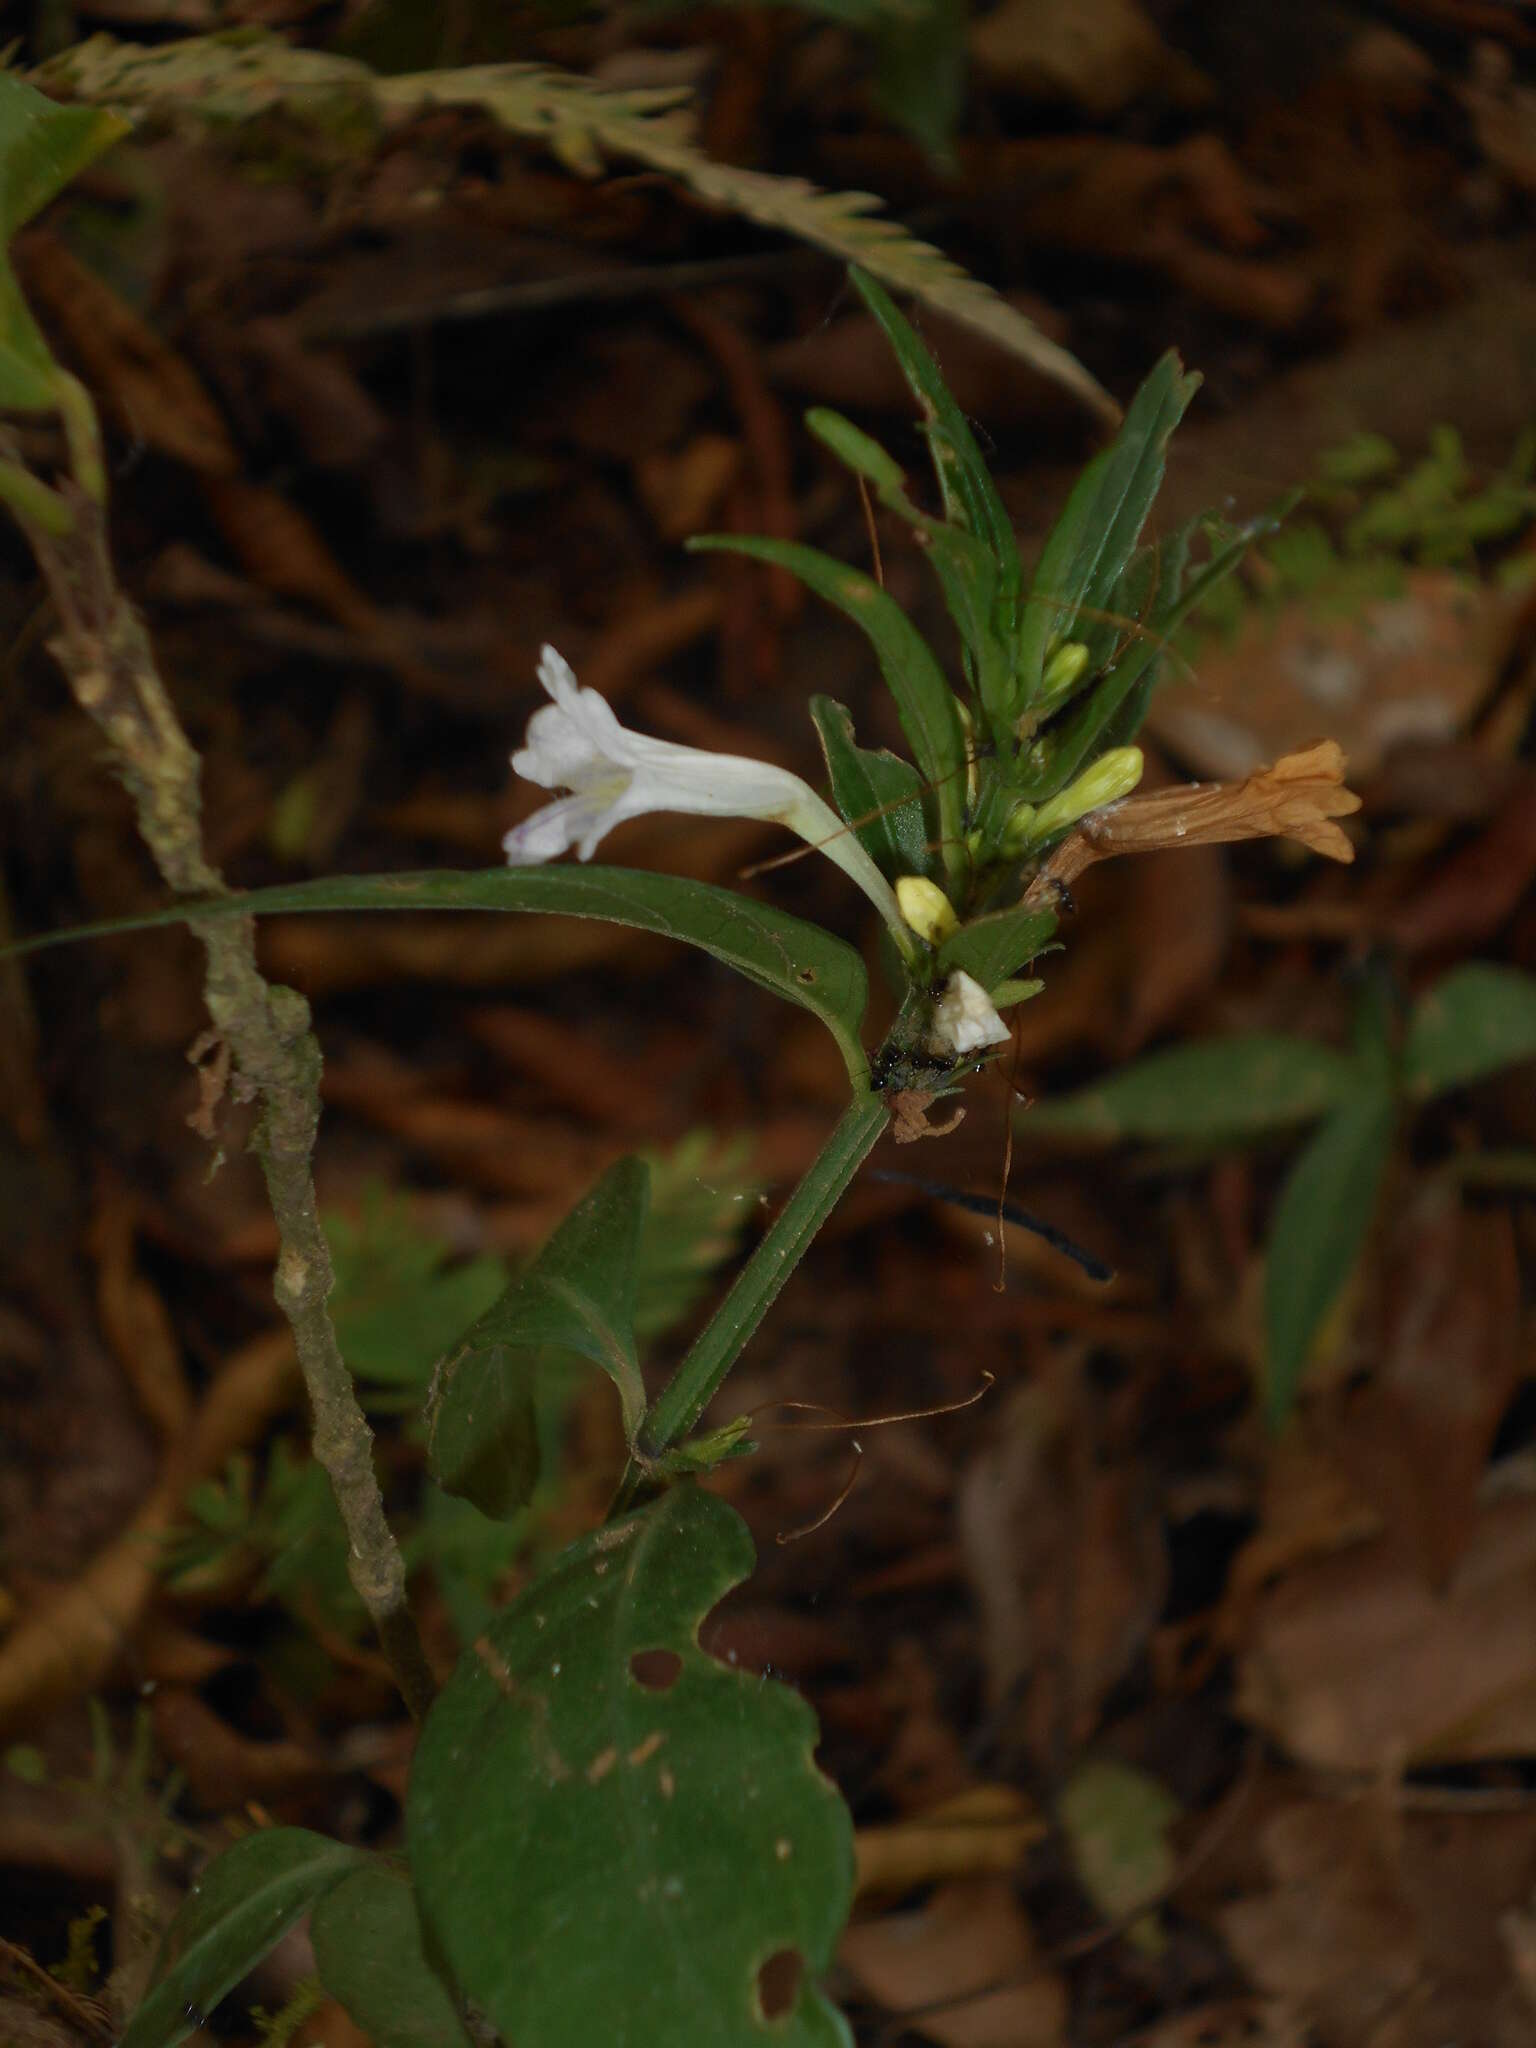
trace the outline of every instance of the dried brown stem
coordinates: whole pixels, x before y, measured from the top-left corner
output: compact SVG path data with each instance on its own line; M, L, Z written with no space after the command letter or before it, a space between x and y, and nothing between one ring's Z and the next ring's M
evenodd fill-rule
M329 1477L346 1528L350 1578L370 1614L407 1706L420 1719L436 1688L407 1599L404 1561L385 1516L372 1454L372 1436L338 1345L327 1302L335 1279L317 1208L310 1162L318 1126L321 1056L305 999L294 990L269 985L258 970L251 919L188 917L208 957L205 992L212 1023L233 1054L236 1091L260 1104L252 1146L260 1160L281 1239L274 1292L290 1325L313 1414L314 1451ZM166 883L180 896L222 894L226 885L203 853L199 763L160 679L147 633L117 586L111 563L103 506L89 491L65 484L59 492L73 515L70 532L46 531L15 507L48 586L62 629L51 646L80 704L105 732L136 807L140 830Z

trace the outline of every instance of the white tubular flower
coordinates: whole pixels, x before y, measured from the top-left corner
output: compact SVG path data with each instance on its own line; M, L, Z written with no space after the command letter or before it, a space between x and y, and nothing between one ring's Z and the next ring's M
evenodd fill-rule
M513 866L541 864L574 847L581 861L590 860L599 842L618 824L646 813L667 811L779 821L837 863L870 897L907 954L912 943L893 892L851 829L801 778L772 764L657 739L624 729L600 692L578 686L570 666L550 645L543 647L537 676L553 702L532 714L523 748L511 756L515 773L547 789L568 791L509 832L502 843Z
M1009 1039L1010 1032L982 987L964 970L952 973L934 1009L928 1047L937 1055L959 1058Z

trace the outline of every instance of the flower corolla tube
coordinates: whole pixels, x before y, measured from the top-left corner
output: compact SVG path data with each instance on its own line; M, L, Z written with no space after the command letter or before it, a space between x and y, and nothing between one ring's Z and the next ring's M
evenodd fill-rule
M892 890L852 830L798 775L772 764L658 739L625 729L599 691L579 686L569 664L548 644L542 651L537 676L552 701L530 717L524 746L511 756L515 773L545 789L567 791L507 833L503 843L509 865L540 865L574 847L580 860L590 860L599 842L620 822L655 811L779 821L841 866L872 900L906 952L911 940Z

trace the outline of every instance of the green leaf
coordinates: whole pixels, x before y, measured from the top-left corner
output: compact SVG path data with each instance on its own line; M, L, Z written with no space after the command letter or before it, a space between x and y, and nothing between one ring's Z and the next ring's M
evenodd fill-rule
M931 866L923 814L921 780L912 765L887 750L866 750L855 745L852 718L846 707L825 695L810 699L810 710L822 747L836 807L889 881L907 874L925 875Z
M1086 1761L1075 1770L1060 1797L1058 1813L1081 1885L1106 1921L1118 1922L1144 1905L1150 1906L1171 1881L1178 1863L1167 1835L1182 1813L1178 1803L1159 1780L1115 1759ZM1128 1936L1148 1953L1157 1953L1162 1945L1155 1920L1148 1914L1131 1925Z
M1011 631L1022 585L1022 568L1013 526L967 422L948 389L933 358L885 290L866 272L854 267L850 277L885 336L924 415L928 442L947 517L962 524L983 543L997 567L1004 626Z
M1044 1132L1111 1143L1129 1139L1221 1144L1316 1118L1345 1102L1359 1083L1359 1071L1350 1057L1312 1041L1275 1034L1255 1033L1182 1044L1155 1053L1074 1094L1035 1105L1019 1120L1020 1133Z
M38 213L84 168L129 129L125 120L103 109L61 106L10 72L0 71L0 408L29 411L50 410L56 402L56 366L47 343L27 307L5 253L18 228Z
M1404 1085L1409 1096L1422 1100L1516 1064L1536 1059L1536 976L1505 966L1473 962L1450 972L1421 998L1411 1014L1403 1055Z
M989 994L1044 948L1057 927L1055 912L1014 908L978 918L953 935L939 950L937 969L941 977L959 968L970 974Z
M339 1881L367 1861L363 1853L305 1829L286 1827L260 1831L239 1841L208 1865L170 1924L156 1962L154 1985L123 2033L118 2048L173 2048L202 2025L207 2015L275 1945L283 1933Z
M1104 609L1124 569L1162 481L1168 439L1198 388L1199 376L1183 374L1177 355L1171 351L1161 359L1140 388L1113 443L1088 465L1071 492L1066 508L1047 539L1027 596L1018 640L1016 711L1027 709L1039 696L1047 647L1057 638L1071 638L1082 608Z
M999 567L986 544L968 529L963 508L952 509L948 522L934 521L909 500L902 471L877 443L841 415L826 408L812 408L805 416L807 428L874 489L881 502L909 524L939 579L946 603L968 659L967 676L994 726L1011 696L1011 654L998 625L1000 610L1017 611L1017 573L1004 605ZM1012 735L1006 729L996 735L1012 749Z
M407 1876L376 1861L356 1870L326 1895L314 1912L311 1928L316 1967L326 1991L337 2000L377 2048L470 2048L454 1997L427 1959L413 1891Z
M645 1410L645 1393L634 1345L635 1260L648 1202L649 1170L641 1160L626 1157L615 1164L564 1220L534 1262L479 1319L437 1368L428 1405L429 1469L437 1483L496 1519L505 1519L527 1504L539 1471L533 1380L535 1358L545 1347L575 1353L607 1371L620 1395L627 1441L634 1445Z
M652 932L699 947L772 992L813 1012L833 1034L856 1085L867 1085L867 1066L857 1036L867 998L867 978L862 960L852 948L817 926L732 891L674 876L621 868L567 866L329 877L222 897L137 917L112 920L41 937L10 950L20 953L55 944L218 916L286 913L408 911L524 911L595 918Z
M434 1362L477 1317L489 1309L508 1283L506 1262L489 1255L454 1264L450 1244L420 1227L405 1201L391 1198L380 1185L368 1189L359 1221L328 1212L323 1220L333 1257L336 1284L329 1305L343 1355L353 1376L415 1406L424 1393Z
M407 1803L407 1842L423 1922L460 1987L508 2042L600 2043L606 2048L743 2048L750 2042L794 2048L850 2048L851 2034L813 1982L827 1966L853 1894L850 1817L812 1758L817 1730L810 1709L790 1688L714 1661L697 1644L702 1617L753 1568L752 1541L738 1515L719 1498L684 1483L637 1513L592 1533L493 1620L434 1705L419 1740ZM792 2009L767 2019L758 2005L759 1972L770 1958L791 1954L804 1966Z
M1266 1407L1272 1426L1278 1427L1289 1414L1317 1332L1345 1284L1369 1230L1394 1134L1395 1104L1389 1088L1381 1082L1361 1090L1335 1110L1307 1146L1287 1177L1276 1205L1266 1256L1264 1317L1267 1342Z
M952 139L962 106L966 71L966 26L968 9L964 0L928 0L914 11L891 9L888 25L877 41L876 86L880 106L928 155L941 170L953 166Z
M915 762L933 795L937 810L937 832L947 863L959 853L967 752L959 708L934 655L904 611L871 578L804 544L750 536L708 535L689 540L690 550L740 553L787 569L857 625L871 642L884 680L891 692Z

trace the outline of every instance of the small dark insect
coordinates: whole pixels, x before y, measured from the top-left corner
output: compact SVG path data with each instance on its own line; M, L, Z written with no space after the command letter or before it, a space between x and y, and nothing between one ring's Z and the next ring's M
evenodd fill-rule
M1054 1226L1035 1216L1010 1200L1000 1203L993 1197L966 1192L935 1181L893 1170L873 1169L870 1178L890 1184L906 1185L972 1213L988 1217L999 1217L1031 1232L1076 1263L1091 1279L1103 1283L1114 1279L1114 1269Z

